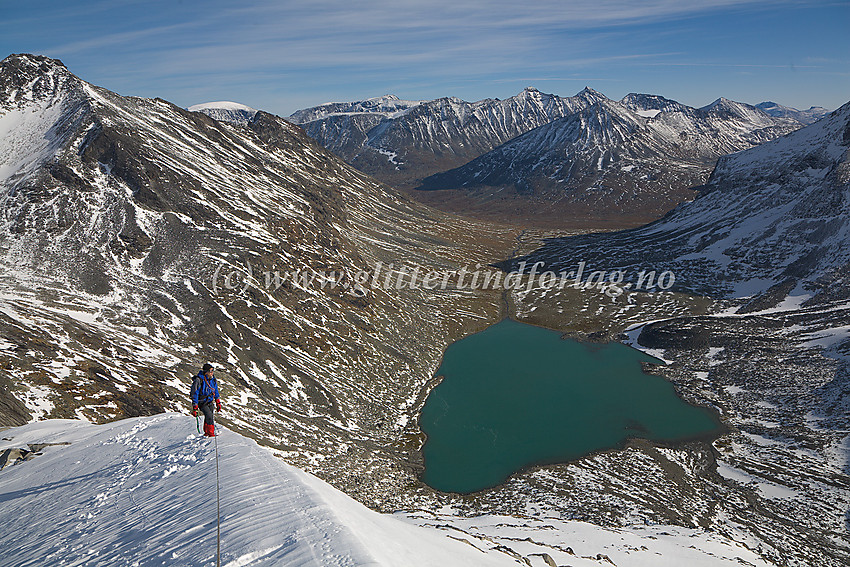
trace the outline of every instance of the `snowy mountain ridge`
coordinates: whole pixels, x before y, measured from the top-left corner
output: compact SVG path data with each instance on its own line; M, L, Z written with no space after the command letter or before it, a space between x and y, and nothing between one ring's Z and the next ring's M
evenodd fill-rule
M617 565L679 565L682 560L698 567L747 564L768 567L755 553L723 537L703 531L663 526L641 526L620 530L608 530L580 522L546 521L489 516L467 519L414 512L385 515L374 512L314 476L294 468L250 440L220 426L217 444L221 490L221 564L227 567L299 566L452 567L544 566L545 559L580 566L599 566L602 555ZM160 564L181 566L214 564L216 549L216 450L213 440L196 435L194 419L170 413L96 426L82 421L48 420L4 431L0 452L23 446L35 446L34 458L0 470L0 492L16 504L0 508L0 562L7 567L44 563L111 567Z
M426 101L412 101L402 100L395 95L391 94L348 103L344 102L333 102L324 104L295 112L288 118L298 124L335 116L348 116L360 114L375 114L387 118L395 118Z

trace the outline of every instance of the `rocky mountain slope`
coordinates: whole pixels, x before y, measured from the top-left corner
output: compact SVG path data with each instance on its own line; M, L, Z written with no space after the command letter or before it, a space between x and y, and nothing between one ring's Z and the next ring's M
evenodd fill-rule
M536 207L541 215L568 220L587 218L606 223L620 217L623 224L635 224L656 219L679 203L694 198L693 188L705 182L718 157L757 145L795 130L801 124L791 119L774 118L753 107L722 98L699 110L658 96L632 94L617 102L603 98L575 114L558 119L524 134L458 168L426 178L420 189L463 190L485 203L506 203L529 200L523 207Z
M20 424L34 418L75 416L98 421L186 408L189 380L205 360L220 366L228 423L235 429L290 454L293 461L315 471L375 507L399 496L398 484L416 483L418 436L415 417L444 348L454 339L497 319L504 308L498 293L448 289L431 290L368 284L379 263L414 264L436 270L449 270L505 252L512 235L423 208L357 171L316 144L295 125L260 111L244 126L227 124L157 99L123 97L80 80L55 59L17 54L0 63L0 381L0 425Z
M844 565L850 556L847 501L850 496L850 454L848 450L850 371L850 217L850 102L822 120L786 136L721 159L701 195L648 226L619 232L550 239L541 248L503 264L506 270L541 262L537 270L601 272L605 285L571 285L561 290L534 286L511 293L511 306L519 319L593 339L617 337L668 362L652 371L671 379L685 399L717 408L732 432L712 444L664 454L677 465L667 468L662 458L646 461L646 451L623 452L512 480L517 486L503 493L571 491L586 485L618 486L636 477L659 476L658 486L678 485L679 495L668 511L707 525L737 525L757 537L762 555L780 564ZM583 514L589 506L626 517L654 498L674 501L663 487L656 496L600 498L592 504L582 498ZM619 294L606 295L613 278ZM610 277L621 270L624 279ZM666 273L664 286L657 282Z
M850 220L845 213L850 202L850 154L850 105L845 105L822 120L787 136L763 144L750 150L722 157L695 201L678 207L662 219L638 229L605 235L593 235L553 240L532 254L512 262L541 260L557 271L568 266L566 259L582 257L589 262L603 262L608 268L647 265L663 266L682 274L673 288L717 296L751 295L790 278L821 294L835 293L834 278L840 279L850 260ZM634 250L640 248L641 258L635 258ZM825 277L833 282L829 287L823 284Z
M494 99L468 102L452 97L420 102L401 101L392 96L360 102L328 104L294 113L289 119L303 126L308 135L362 171L396 187L409 188L417 186L426 176L461 165L529 130L585 108L601 97L589 88L572 97L559 97L528 88L515 96L504 100Z

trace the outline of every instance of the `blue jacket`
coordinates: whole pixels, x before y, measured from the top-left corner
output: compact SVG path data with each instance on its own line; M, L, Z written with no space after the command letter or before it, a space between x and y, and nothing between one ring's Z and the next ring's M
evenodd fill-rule
M191 388L191 396L193 405L198 405L210 402L219 398L219 394L217 382L214 376L208 380L202 371L194 378Z

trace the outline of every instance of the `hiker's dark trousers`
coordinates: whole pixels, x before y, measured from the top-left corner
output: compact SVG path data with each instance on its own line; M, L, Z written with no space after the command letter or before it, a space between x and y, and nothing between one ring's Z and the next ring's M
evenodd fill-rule
M199 405L200 412L203 412L205 425L211 425L214 423L213 414L214 402L210 401Z

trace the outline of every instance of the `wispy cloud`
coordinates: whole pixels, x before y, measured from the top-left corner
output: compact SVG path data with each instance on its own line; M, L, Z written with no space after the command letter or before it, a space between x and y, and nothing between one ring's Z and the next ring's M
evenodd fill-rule
M594 44L604 39L604 28L663 20L732 7L767 5L764 0L715 0L689 3L660 0L638 3L619 0L581 1L544 0L527 4L501 0L486 2L436 0L429 2L402 0L376 0L366 3L320 0L315 2L246 2L236 7L217 1L207 3L202 11L187 12L185 21L166 21L132 30L91 34L87 38L61 43L48 41L44 47L47 51L72 54L88 51L94 53L107 48L130 52L156 47L175 51L174 56L198 67L211 58L224 65L267 63L271 57L279 64L327 65L404 63L489 54L511 59L540 48L540 41L576 33L575 46L582 49L580 33L594 28ZM156 3L150 9L139 3L138 8L156 10ZM105 4L99 4L96 10L105 10ZM185 60L196 55L201 59Z
M74 54L82 52L91 52L116 47L126 48L139 45L140 41L153 41L158 38L169 38L176 34L182 34L193 28L199 27L196 23L186 22L188 23L172 24L137 30L114 33L104 35L57 45L49 46L48 49L68 54Z
M788 64L768 64L746 63L732 63L680 62L648 62L646 66L689 67L706 67L729 68L754 68L777 69L799 68L800 69L822 69L823 65L798 65L790 63Z
M557 77L507 77L493 80L494 83L524 83L533 84L543 82L558 82L575 81L598 82L623 82L623 79L604 77L561 76Z
M31 50L59 57L92 80L124 92L172 97L179 103L199 102L195 97L257 99L274 111L295 110L288 101L308 99L313 92L317 103L332 98L356 98L360 92L372 96L398 89L411 99L451 93L468 98L504 95L508 92L483 92L496 84L508 89L542 81L569 89L577 82L645 82L674 83L677 87L686 81L697 88L696 73L705 73L715 85L721 72L745 69L784 72L790 60L758 47L760 29L737 24L749 18L760 25L786 10L802 15L819 3L794 0L710 0L683 2L676 0L539 0L530 4L504 0L373 0L366 2L319 0L308 2L252 0L236 3L220 0L172 2L155 0L97 1L78 7L56 0L44 0L37 14L25 4L8 4L7 19L0 19L0 46L10 51ZM846 62L815 61L827 51L815 48L794 58L796 71L846 71Z

